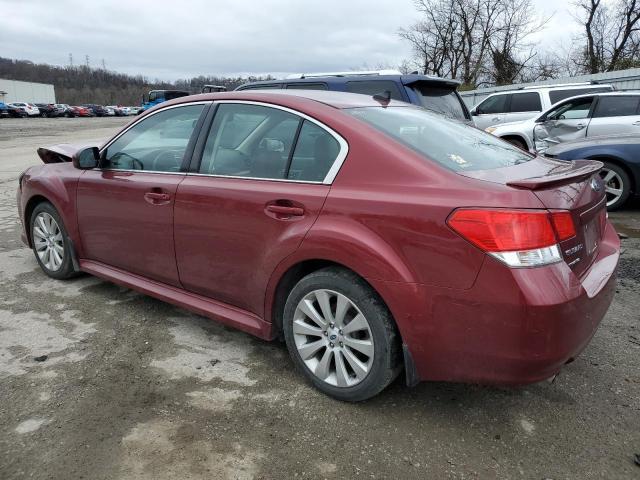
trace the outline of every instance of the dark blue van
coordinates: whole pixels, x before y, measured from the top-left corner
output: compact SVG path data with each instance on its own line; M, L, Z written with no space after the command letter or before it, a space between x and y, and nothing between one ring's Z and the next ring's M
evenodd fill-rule
M444 115L473 125L472 117L457 91L460 82L454 80L431 76L416 74L410 74L404 75L399 72L389 71L378 72L346 72L311 74L303 74L280 80L272 80L248 83L240 86L235 90L262 89L302 89L339 91L363 94L371 96L379 94L388 96L392 99L415 104Z

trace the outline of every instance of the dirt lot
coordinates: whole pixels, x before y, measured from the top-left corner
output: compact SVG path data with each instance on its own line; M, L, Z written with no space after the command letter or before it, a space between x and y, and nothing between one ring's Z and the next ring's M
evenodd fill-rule
M408 389L399 381L374 400L357 405L338 403L314 391L295 373L283 345L266 343L169 305L88 276L65 282L51 281L40 272L32 253L21 244L15 202L16 176L27 166L38 162L34 149L40 145L104 139L126 121L122 119L0 120L0 479L281 479L285 478L618 479L640 479L640 469L633 460L640 448L640 204L611 216L624 234L618 294L598 333L582 356L566 367L554 383L541 383L517 390L435 383Z

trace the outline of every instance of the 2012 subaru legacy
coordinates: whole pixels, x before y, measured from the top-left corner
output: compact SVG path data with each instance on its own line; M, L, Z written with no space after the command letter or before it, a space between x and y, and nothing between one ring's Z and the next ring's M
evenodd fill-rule
M598 173L602 163L590 160L561 161L533 156L485 132L406 103L357 94L307 91L279 92L242 91L184 97L164 103L139 116L102 146L74 147L66 144L37 150L45 164L27 169L19 179L18 205L25 241L46 275L63 280L83 271L172 303L267 340L283 337L296 367L316 388L340 400L357 401L373 397L403 372L408 385L430 380L518 385L551 378L586 347L613 299L620 242L606 215L604 187Z

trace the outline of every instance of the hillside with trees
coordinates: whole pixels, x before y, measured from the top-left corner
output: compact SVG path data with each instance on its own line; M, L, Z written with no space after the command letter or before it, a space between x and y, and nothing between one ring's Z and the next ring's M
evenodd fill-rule
M36 64L30 61L4 58L0 57L0 78L14 80L54 84L57 102L75 105L85 103L93 103L107 105L139 105L143 94L153 89L176 89L199 93L205 84L224 85L228 90L232 90L242 83L270 78L268 77L237 77L233 78L212 76L200 76L188 79L184 79L173 82L152 81L141 75L132 76L100 68L92 68L84 65L80 66L67 66L63 67L44 64Z

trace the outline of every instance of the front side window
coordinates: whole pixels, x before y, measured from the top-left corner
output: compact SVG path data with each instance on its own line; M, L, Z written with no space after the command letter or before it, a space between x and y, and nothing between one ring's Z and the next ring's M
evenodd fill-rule
M418 96L421 106L451 118L462 120L466 120L466 110L463 106L462 101L457 94L455 89L430 85L427 82L422 84L418 83L412 85L412 89Z
M582 119L588 118L591 105L593 101L593 97L587 97L567 101L555 108L547 114L547 119L552 120L559 120Z
M162 92L152 91L149 94L149 102L152 102L158 100L162 98Z
M516 113L521 112L540 112L542 108L539 92L528 92L526 93L518 93L512 94L510 109L510 112Z
M639 105L640 101L640 96L602 96L599 99L594 112L593 118L604 117L631 116L640 115Z
M176 172L180 171L184 155L196 124L203 110L204 104L175 107L163 110L144 119L128 130L107 148L103 153L102 167L108 169L141 170L147 171Z
M348 81L346 84L346 92L362 94L372 96L378 94L382 94L388 90L390 93L391 99L402 101L404 100L400 91L397 85L394 81L386 80L362 80L358 81Z
M507 106L508 94L500 94L502 95L497 95L487 98L476 107L476 114L490 114L505 113L507 110Z
M395 107L391 108L371 107L344 109L343 111L368 124L425 157L451 170L458 171L484 170L510 166L529 161L534 157L492 135L478 129L419 108L411 107Z

